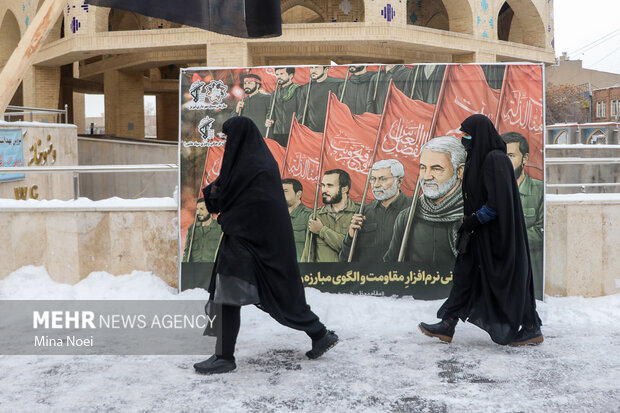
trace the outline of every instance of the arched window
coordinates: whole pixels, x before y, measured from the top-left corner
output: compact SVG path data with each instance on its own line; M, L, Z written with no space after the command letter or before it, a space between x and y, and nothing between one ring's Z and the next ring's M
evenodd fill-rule
M303 23L320 23L325 22L324 18L320 14L313 10L305 6L301 5L295 5L282 13L282 24Z
M411 0L407 2L407 23L414 25L436 29L471 34L473 33L473 17L471 8L467 0L445 0L441 1L433 0Z
M498 40L514 42L539 47L545 47L545 29L544 24L536 7L531 0L507 0L503 4L499 11L497 19Z

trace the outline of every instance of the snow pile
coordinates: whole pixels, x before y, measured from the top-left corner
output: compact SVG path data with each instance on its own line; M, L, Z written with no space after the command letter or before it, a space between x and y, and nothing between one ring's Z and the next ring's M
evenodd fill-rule
M0 356L0 411L77 411L100 412L108 411L327 412L593 412L616 412L620 410L620 395L617 390L620 377L620 295L595 298L546 298L546 303L538 302L546 340L538 347L514 348L494 345L484 332L469 324L459 324L453 343L447 345L422 335L417 329L418 321L433 321L441 301L420 301L409 298L372 297L322 293L313 289L307 289L308 302L329 328L337 331L342 341L321 359L310 361L303 356L311 343L304 334L281 326L255 307L244 307L236 354L238 367L235 373L217 376L202 376L194 373L192 364L209 356L213 350L207 347L203 356ZM0 298L159 299L207 299L204 290L193 290L178 294L150 273L138 272L115 277L98 271L74 286L55 284L41 267L24 267L0 282Z
M162 280L150 272L134 271L130 274L115 276L106 272L93 272L88 277L73 285L57 283L52 280L44 267L27 266L19 269L0 281L0 299L27 300L164 300L178 297L176 289L169 286Z
M25 209L50 210L54 209L67 210L123 210L134 209L141 210L145 209L150 210L158 209L175 210L178 208L177 200L171 197L151 198L126 199L115 197L102 200L94 201L84 197L74 200L60 200L56 199L50 200L42 200L30 199L24 200L4 199L0 199L0 209L16 209L21 210Z

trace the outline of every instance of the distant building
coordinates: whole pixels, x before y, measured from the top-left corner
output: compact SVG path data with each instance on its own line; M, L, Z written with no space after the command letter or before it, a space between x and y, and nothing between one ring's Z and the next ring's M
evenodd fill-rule
M557 59L555 64L547 66L545 74L547 86L567 84L578 86L589 84L591 89L605 88L620 84L620 74L612 73L582 68L582 60L570 60L565 52L562 56Z
M592 99L594 112L594 120L598 122L617 122L620 118L620 83L612 87L603 88L594 90Z

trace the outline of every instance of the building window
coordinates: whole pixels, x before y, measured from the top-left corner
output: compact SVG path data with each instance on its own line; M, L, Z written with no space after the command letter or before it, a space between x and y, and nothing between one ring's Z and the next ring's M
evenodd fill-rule
M596 117L599 118L601 117L601 102L599 101L597 102L596 103Z
M601 117L604 118L606 117L606 103L605 101L601 101Z
M619 101L613 100L612 99L611 104L610 114L612 117L616 116L617 112L617 102Z

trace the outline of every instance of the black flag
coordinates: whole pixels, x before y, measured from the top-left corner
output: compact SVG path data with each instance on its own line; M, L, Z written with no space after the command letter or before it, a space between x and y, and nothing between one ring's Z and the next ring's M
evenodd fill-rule
M248 38L281 36L281 13L280 0L139 0L86 0L86 3L96 6L121 9L142 14L149 17L158 18L219 33L239 37Z

